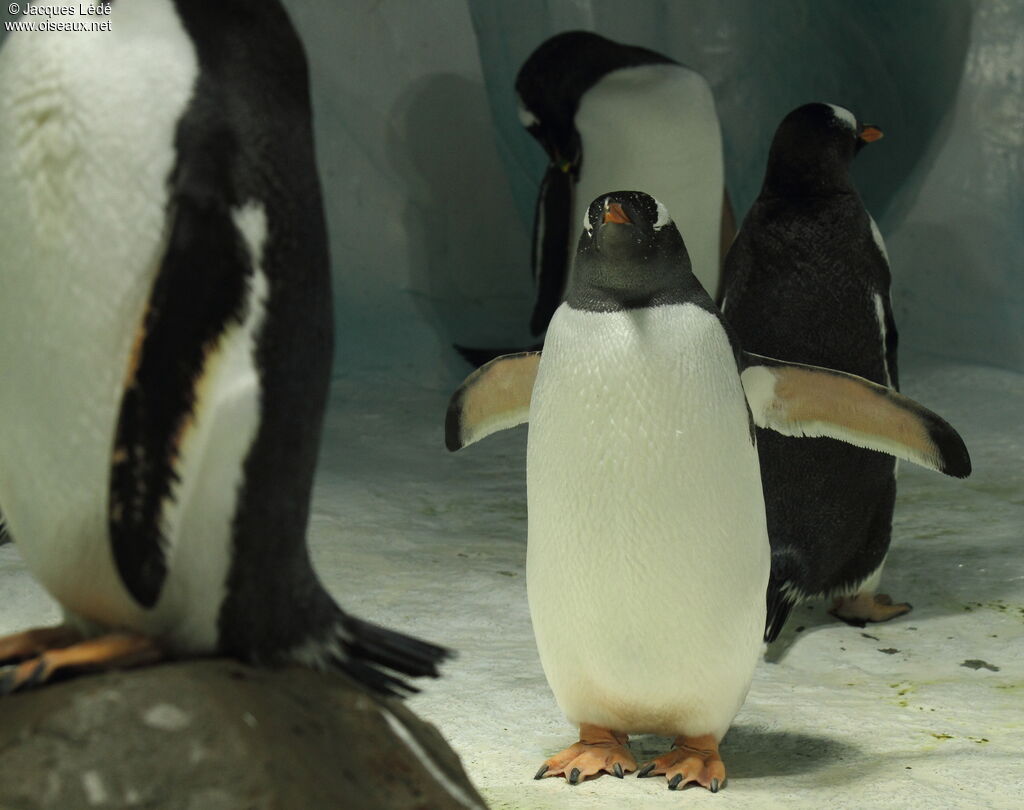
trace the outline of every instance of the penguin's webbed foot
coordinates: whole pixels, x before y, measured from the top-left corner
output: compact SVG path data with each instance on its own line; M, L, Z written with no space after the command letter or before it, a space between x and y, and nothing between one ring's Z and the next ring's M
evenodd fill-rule
M57 625L59 626L35 628L6 636L0 637L0 665L24 660L35 657L48 650L68 647L82 639L81 634L67 625Z
M575 785L589 778L598 776L602 773L609 773L621 779L625 774L636 770L636 761L626 746L628 738L626 734L583 723L580 728L580 741L551 757L541 766L534 778L539 779L550 776L564 775L569 784Z
M149 637L129 633L113 633L77 643L72 639L62 646L53 645L29 658L22 654L5 656L6 661L12 658L25 658L19 663L0 671L0 695L34 687L52 680L61 675L84 671L132 667L152 663L163 658L163 654ZM66 628L50 628L51 631L63 630L74 633ZM4 642L18 637L12 636L7 639L0 639L0 645ZM28 633L39 633L47 631L28 631ZM0 646L0 656L5 649Z
M695 737L681 736L676 738L671 751L644 765L637 775L639 779L664 774L670 790L680 790L690 783L697 783L716 794L726 783L726 775L724 765L719 754L717 740L711 735L703 735Z
M908 603L894 603L891 597L885 594L856 594L835 598L830 614L852 626L864 627L867 622L884 622L911 611L913 606Z

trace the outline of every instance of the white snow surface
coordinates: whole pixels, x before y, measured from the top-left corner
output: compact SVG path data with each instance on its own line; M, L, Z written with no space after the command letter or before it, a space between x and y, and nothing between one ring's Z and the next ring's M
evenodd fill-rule
M1021 715L1024 675L1024 437L1018 417L1024 397L1024 377L1008 371L919 361L905 364L905 391L957 425L972 453L975 473L963 482L903 464L892 546L881 590L915 605L910 615L862 630L831 620L820 603L798 609L758 670L749 696L721 748L731 781L719 797L696 788L679 797L667 791L664 778L602 777L574 788L561 779L532 780L543 759L576 740L575 731L559 714L539 666L528 615L524 575L526 543L525 426L499 435L453 455L443 449L443 421L448 392L343 379L334 384L309 537L318 571L340 603L357 614L450 646L460 652L438 681L425 682L410 706L441 729L492 808L645 808L706 801L733 808L1018 808L1024 731ZM0 634L57 620L59 611L26 572L15 546L0 547ZM630 743L639 763L668 749L667 740L646 736ZM652 610L649 621L663 623L665 639L686 644L686 627ZM576 615L581 633L601 632Z

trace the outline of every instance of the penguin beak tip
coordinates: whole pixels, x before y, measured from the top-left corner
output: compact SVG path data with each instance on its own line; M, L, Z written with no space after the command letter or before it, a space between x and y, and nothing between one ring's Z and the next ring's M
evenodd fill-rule
M865 143L871 143L881 139L885 136L881 129L874 125L870 124L866 124L862 126L858 138Z
M609 203L605 209L603 223L632 224L630 219L623 209L621 204L617 203Z

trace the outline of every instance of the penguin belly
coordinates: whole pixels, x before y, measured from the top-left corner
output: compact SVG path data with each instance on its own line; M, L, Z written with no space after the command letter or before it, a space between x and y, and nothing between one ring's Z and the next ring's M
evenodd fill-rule
M574 119L582 147L582 162L574 196L573 224L578 222L592 199L617 189L644 191L664 203L684 238L695 275L709 293L714 296L718 282L724 173L720 128L711 89L703 76L679 65L645 65L611 72L583 95Z
M531 403L528 448L528 591L531 614L543 668L559 705L569 720L627 732L723 736L746 696L760 650L769 566L769 552L757 455L732 348L717 318L694 304L681 304L608 313L578 311L563 303L551 323Z
M0 499L23 558L36 579L73 615L105 626L157 632L165 617L142 610L122 585L109 543L108 512L111 462L119 407L151 287L161 260L166 229L167 179L174 165L176 125L191 96L198 70L195 52L170 1L118 6L111 31L101 35L13 34L0 53L0 82L14 90L0 98L0 262L4 293L0 301L0 338L5 354L4 380L0 393ZM114 89L104 66L111 61L134 68L120 71Z

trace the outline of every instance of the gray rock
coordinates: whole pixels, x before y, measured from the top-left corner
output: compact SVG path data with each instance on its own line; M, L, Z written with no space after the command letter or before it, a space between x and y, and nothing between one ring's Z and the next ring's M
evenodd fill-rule
M357 810L486 808L483 801L468 780L458 758L434 727L420 720L398 701L373 698L344 678L300 669L262 670L224 659L173 663L138 670L90 675L0 699L0 807L4 810L86 810L90 808L141 808L167 810Z

